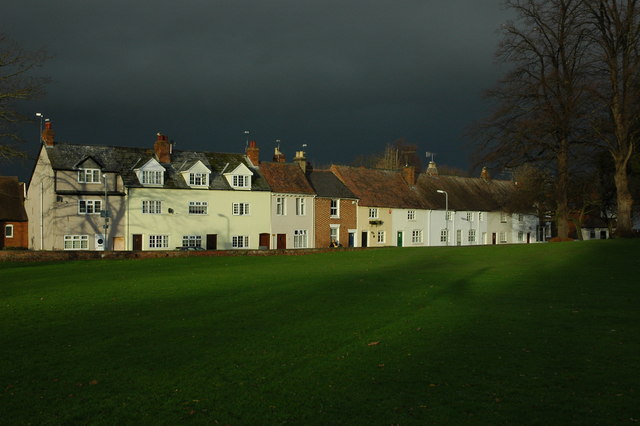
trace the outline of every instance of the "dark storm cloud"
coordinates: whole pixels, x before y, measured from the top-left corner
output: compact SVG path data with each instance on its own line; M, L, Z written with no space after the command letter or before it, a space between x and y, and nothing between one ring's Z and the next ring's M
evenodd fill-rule
M481 91L492 85L497 77L492 58L497 42L496 30L505 19L499 0L401 1L324 1L244 0L222 1L63 1L55 3L25 0L11 6L3 18L5 31L28 48L45 46L53 57L43 69L52 79L47 98L33 106L53 119L60 139L78 143L143 145L151 142L158 129L179 141L182 149L242 150L243 129L251 130L265 151L272 149L274 139L281 138L289 154L306 141L316 162L348 162L357 154L381 150L385 143L404 136L425 150L437 151L441 162L465 167L466 156L461 156L463 128L482 114Z

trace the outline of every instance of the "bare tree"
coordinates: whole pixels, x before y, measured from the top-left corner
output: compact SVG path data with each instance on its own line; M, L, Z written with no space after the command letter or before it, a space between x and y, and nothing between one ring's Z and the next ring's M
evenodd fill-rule
M592 126L596 136L611 155L614 165L614 180L616 188L617 219L616 232L617 236L630 236L632 232L632 216L633 198L629 186L629 178L628 167L638 141L640 129L640 7L638 0L583 0L590 15L590 22L593 26L594 70L593 76L594 80L593 89L595 101Z
M481 141L479 162L505 167L513 167L532 162L541 162L545 168L554 168L556 211L558 227L558 236L563 239L568 237L568 202L569 162L572 146L582 140L585 99L584 63L587 59L588 41L588 28L585 22L581 0L507 0L505 5L516 13L517 21L503 25L503 38L497 53L497 58L511 68L496 88L488 92L488 96L496 102L495 112L475 128Z
M23 49L6 36L0 33L0 160L5 160L13 157L25 155L15 145L22 140L17 133L17 128L20 123L28 122L33 120L18 112L18 103L34 99L42 94L46 79L32 75L33 71L45 61L46 55L41 51L30 52Z

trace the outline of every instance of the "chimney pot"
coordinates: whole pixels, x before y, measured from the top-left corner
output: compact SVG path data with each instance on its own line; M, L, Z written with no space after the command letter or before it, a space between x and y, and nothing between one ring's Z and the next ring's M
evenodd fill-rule
M246 154L249 159L254 166L260 165L259 164L259 151L260 151L255 141L250 141L246 149Z
M438 172L436 164L434 161L430 161L427 168L426 173L427 175L432 176L438 176Z
M416 185L415 168L416 167L408 165L404 167L402 171L402 175L407 184L412 185Z
M168 140L167 136L157 132L157 137L154 146L154 151L157 158L160 163L171 163L171 145Z

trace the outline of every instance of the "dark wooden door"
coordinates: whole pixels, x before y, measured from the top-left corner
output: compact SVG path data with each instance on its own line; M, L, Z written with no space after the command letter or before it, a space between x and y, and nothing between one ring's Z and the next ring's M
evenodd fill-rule
M269 249L270 247L270 234L268 233L263 233L259 234L259 248L262 249Z
M492 233L492 243L494 246L497 242L497 235L496 233Z
M136 251L141 251L142 249L142 234L133 234L133 250Z
M367 238L368 234L365 230L365 232L362 232L362 236L361 247L367 247Z
M277 249L286 249L286 234L277 234Z
M209 250L217 250L217 234L207 234L206 237L206 249Z

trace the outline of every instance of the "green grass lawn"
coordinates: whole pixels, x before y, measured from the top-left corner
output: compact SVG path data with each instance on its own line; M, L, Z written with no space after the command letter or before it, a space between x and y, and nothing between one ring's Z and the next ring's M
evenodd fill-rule
M187 258L26 264L0 264L0 423L5 424L346 424L622 424L640 421L640 241L612 240L574 243L456 248L382 249L301 256Z

